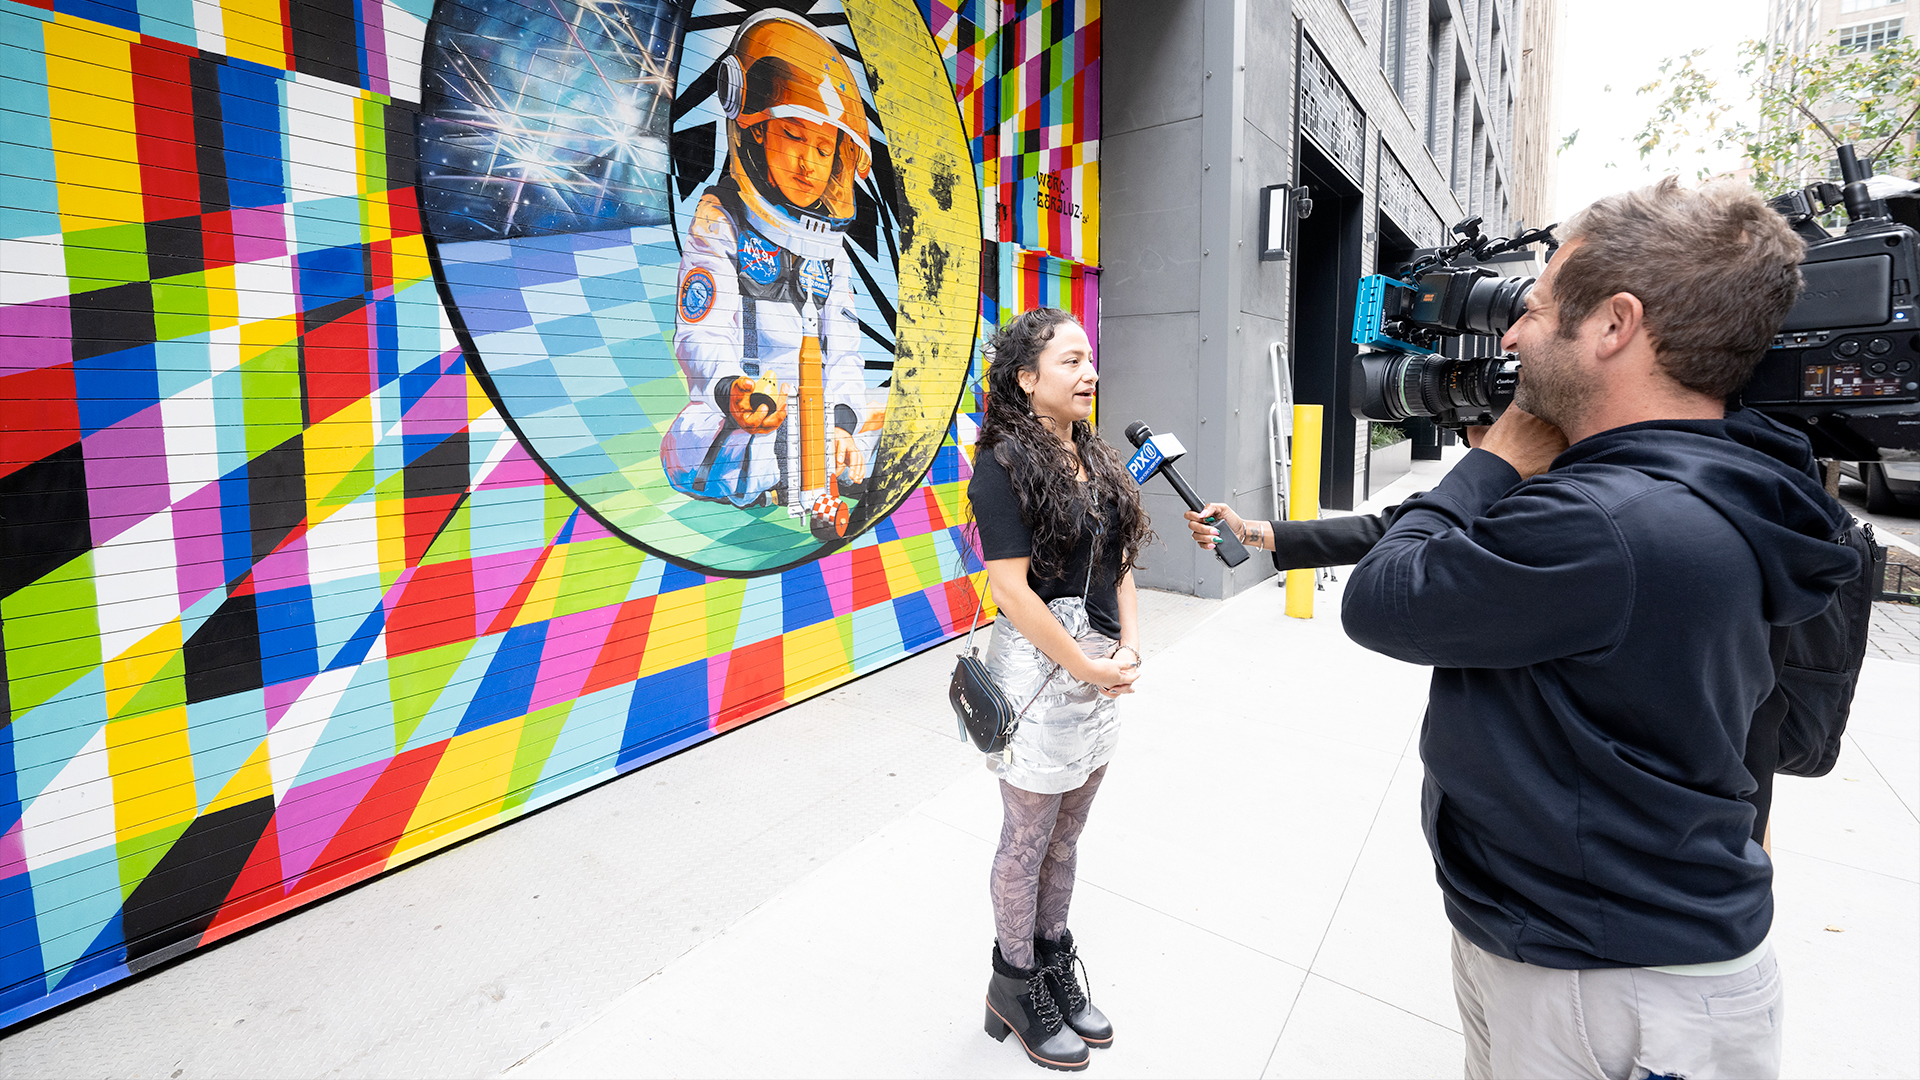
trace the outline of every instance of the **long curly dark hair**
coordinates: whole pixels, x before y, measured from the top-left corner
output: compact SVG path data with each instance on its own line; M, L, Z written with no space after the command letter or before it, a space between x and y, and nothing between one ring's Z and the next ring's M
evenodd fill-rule
M987 402L975 452L990 452L1006 470L1032 540L1031 572L1044 581L1064 574L1086 514L1111 503L1117 506L1119 523L1117 536L1095 531L1092 563L1098 567L1111 543L1121 544L1121 578L1136 566L1139 552L1155 538L1136 486L1119 455L1084 421L1074 422L1072 435L1079 459L1077 463L1047 422L1035 414L1017 378L1021 372L1037 371L1039 357L1062 324L1081 325L1070 313L1042 306L1023 313L996 330L988 340ZM1083 463L1091 483L1083 485L1076 478Z

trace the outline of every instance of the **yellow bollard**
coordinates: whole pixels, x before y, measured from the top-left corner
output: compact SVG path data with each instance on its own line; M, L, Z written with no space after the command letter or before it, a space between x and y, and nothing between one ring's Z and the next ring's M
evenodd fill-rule
M1318 519L1322 434L1322 405L1295 405L1293 418L1292 459L1287 505L1289 520L1314 520ZM1310 569L1300 569L1287 572L1285 584L1285 613L1290 617L1313 618L1317 571Z

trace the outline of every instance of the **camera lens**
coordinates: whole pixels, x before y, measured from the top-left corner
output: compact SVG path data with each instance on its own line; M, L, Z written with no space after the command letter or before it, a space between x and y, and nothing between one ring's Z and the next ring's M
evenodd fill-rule
M1354 361L1352 408L1356 416L1383 422L1398 422L1411 417L1431 417L1444 426L1489 422L1511 402L1518 379L1519 360L1509 355L1465 358L1452 358L1436 354L1418 355L1373 352L1360 354Z
M1455 361L1436 374L1433 415L1466 417L1497 414L1511 402L1518 378L1519 361L1511 355L1502 354L1496 356Z
M1402 354L1395 357L1386 365L1381 383L1381 398L1390 416L1386 418L1396 422L1417 415L1424 415L1422 404L1422 375L1430 367L1429 358Z
M1431 415L1441 415L1459 411L1478 411L1488 404L1485 380L1484 363L1474 359L1464 359L1429 366L1424 397Z
M1480 278L1473 281L1460 318L1461 327L1464 331L1497 337L1503 336L1524 313L1526 297L1537 279L1531 277Z
M1485 383L1485 364L1469 361L1459 361L1443 367L1437 365L1432 369L1434 385L1430 399L1433 413L1439 414L1451 411L1484 409L1489 403Z
M1369 351L1360 353L1352 361L1353 390L1350 407L1356 416L1380 422L1398 422L1412 416L1424 414L1421 392L1421 377L1427 358L1403 353Z

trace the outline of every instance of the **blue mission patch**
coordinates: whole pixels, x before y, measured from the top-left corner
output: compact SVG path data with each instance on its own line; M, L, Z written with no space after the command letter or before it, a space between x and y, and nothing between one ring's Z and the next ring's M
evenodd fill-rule
M695 267L684 273L679 292L679 304L681 317L688 322L699 322L712 310L716 295L715 282L710 272L704 267Z
M781 274L781 249L762 237L750 228L742 228L737 249L740 271L752 280L762 285L772 284Z
M809 259L802 262L800 269L800 278L804 289L817 301L823 303L829 294L832 282L832 272L831 263L815 259Z

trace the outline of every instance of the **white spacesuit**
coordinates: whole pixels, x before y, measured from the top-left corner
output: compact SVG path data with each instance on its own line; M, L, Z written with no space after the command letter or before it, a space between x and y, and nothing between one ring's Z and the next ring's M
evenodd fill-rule
M839 489L864 482L884 414L884 392L867 388L843 236L854 215L853 183L871 168L864 105L839 52L803 20L783 12L762 11L744 23L721 67L719 94L729 118L728 174L703 194L684 236L676 309L675 353L687 380L689 400L663 440L662 461L670 485L690 496L744 507L779 502L844 534L848 515Z

